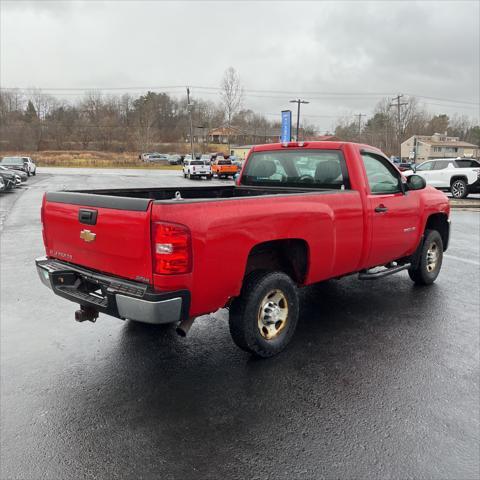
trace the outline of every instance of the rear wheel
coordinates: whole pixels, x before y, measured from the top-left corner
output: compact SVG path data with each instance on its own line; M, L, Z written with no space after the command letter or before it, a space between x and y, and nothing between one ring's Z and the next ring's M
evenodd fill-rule
M461 179L457 179L452 183L451 188L451 192L453 197L458 199L462 199L467 197L468 193L468 187L467 183L463 180Z
M409 277L418 285L429 285L433 283L439 275L443 259L443 242L440 233L435 230L426 230L423 244L421 248L420 256L417 267L408 269Z
M298 295L296 286L289 276L282 272L254 272L247 277L244 283L241 294L231 305L229 321L230 333L236 345L242 349L259 357L267 358L280 353L288 344L293 336L298 320Z

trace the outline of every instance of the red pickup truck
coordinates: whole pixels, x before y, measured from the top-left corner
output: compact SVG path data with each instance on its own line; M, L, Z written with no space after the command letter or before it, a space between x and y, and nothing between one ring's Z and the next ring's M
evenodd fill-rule
M338 142L291 142L253 146L235 185L176 188L121 189L50 192L45 194L41 211L46 257L36 260L40 279L57 294L80 305L75 319L95 321L100 312L124 319L150 323L180 322L177 331L185 336L195 317L228 306L231 336L239 347L258 356L269 357L281 351L292 338L298 319L298 287L357 273L361 280L375 280L405 269L416 284L430 285L439 274L450 231L448 199L443 193L426 185L423 178L413 175L406 179L378 149L366 145Z

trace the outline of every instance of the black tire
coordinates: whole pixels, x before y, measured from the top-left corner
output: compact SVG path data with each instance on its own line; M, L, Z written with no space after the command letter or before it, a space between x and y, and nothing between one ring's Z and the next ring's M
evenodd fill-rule
M410 278L418 285L431 285L436 279L440 272L443 260L443 243L442 238L439 232L435 230L426 230L423 243L421 247L420 257L417 266L408 270ZM435 256L434 268L432 268L433 263L433 253Z
M291 278L283 272L269 272L259 271L251 274L245 279L240 296L233 301L230 308L229 323L230 333L235 344L240 348L258 357L267 358L280 353L289 343L295 331L298 321L299 305L297 288ZM270 313L273 308L286 315L284 322L276 316L272 318L268 313L260 314L267 309ZM268 300L274 298L278 295L282 297L278 303ZM262 320L269 318L269 325L261 325ZM271 334L271 338L267 338Z
M184 178L188 178L187 177L186 173L183 173Z
M453 197L457 199L463 199L467 197L468 195L468 186L464 179L457 179L452 182L450 191L451 191Z
M36 171L35 169L32 175L35 176L36 176Z

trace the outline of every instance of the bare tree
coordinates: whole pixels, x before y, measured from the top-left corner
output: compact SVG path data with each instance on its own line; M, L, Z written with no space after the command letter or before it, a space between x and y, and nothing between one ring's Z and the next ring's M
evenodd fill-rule
M229 67L225 72L222 80L220 96L224 111L228 129L230 129L233 116L239 111L242 105L244 94L239 75L233 67ZM230 151L230 136L228 133L228 146Z

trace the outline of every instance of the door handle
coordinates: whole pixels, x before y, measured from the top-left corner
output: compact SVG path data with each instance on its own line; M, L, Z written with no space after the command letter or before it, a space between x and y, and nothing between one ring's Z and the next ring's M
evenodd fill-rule
M375 208L375 212L379 213L383 213L388 211L388 209L389 208L385 207L382 203Z

